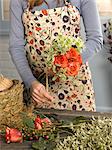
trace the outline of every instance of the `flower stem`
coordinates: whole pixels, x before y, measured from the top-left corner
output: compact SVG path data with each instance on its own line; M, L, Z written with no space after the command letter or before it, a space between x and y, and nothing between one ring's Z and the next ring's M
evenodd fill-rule
M46 90L48 93L48 86L49 88L48 81L48 72L46 70Z

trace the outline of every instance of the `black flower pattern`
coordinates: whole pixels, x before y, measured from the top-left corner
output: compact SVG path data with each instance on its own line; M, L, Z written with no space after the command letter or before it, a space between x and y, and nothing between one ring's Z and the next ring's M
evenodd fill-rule
M65 15L63 17L63 22L66 23L69 21L69 17Z

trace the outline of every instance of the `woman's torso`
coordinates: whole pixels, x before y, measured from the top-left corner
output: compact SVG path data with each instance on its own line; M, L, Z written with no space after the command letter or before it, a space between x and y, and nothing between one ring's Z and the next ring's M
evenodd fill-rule
M94 110L94 93L91 81L91 76L88 65L87 64L82 66L80 71L77 77L75 78L74 76L74 80L76 80L76 84L74 85L70 82L58 82L52 83L52 81L50 82L49 87L49 91L54 97L54 102L51 106L48 107L52 108L64 109L83 110ZM37 40L39 41L43 40L40 38L45 38L41 35L37 33L39 32L37 30L36 33L34 29L36 24L40 21L40 26L47 29L47 23L45 24L44 25L43 20L47 17L41 17L43 16L39 10L44 9L44 10L49 8L44 4L37 9L37 8L37 7L32 10L32 14L29 10L26 10L26 12L23 16L23 20L26 30L26 35L28 50L29 56L32 60L30 64L33 66L33 64L36 64L34 68L34 73L37 67L38 68L43 69L42 67L42 63L40 58L42 57L41 55L36 53L35 48L35 44L38 43ZM80 14L78 10L76 5L73 5L76 7L70 9L72 15L71 16L71 21L75 20L72 27L74 28L73 33L76 34L75 31L76 26L80 27L79 26L80 22ZM61 26L57 23L56 22L59 19L58 15L59 13L59 16L64 15L58 10L62 10L60 8L55 10L57 11L56 16L52 16L52 12L51 8L54 8L50 6L50 10L47 10L49 15L51 16L48 18L52 20L57 17L57 19L55 19L56 26L57 27L59 27L59 30L58 30L54 28L54 30L58 31L58 32L62 31L63 26L64 22L62 21L61 22L62 26ZM69 35L72 33L72 29L70 34L67 30L67 34ZM34 61L35 56L38 61ZM34 33L30 35L32 36L30 38L29 33ZM56 3L55 5L51 3L55 7L56 7ZM79 31L80 33L79 29L77 35L79 35ZM54 35L54 33L52 37L51 35L51 40ZM63 11L63 13L66 13L66 11ZM43 107L47 107L49 106L41 106ZM50 42L50 40L49 40L46 42ZM61 19L64 17L59 18ZM75 4L80 4L78 3L77 3ZM37 10L35 11L34 11L35 9ZM53 29L51 28L50 28L48 29ZM32 31L32 32L30 31L31 29ZM39 43L38 46L40 46ZM47 46L47 44L44 45ZM32 42L33 40L33 44Z

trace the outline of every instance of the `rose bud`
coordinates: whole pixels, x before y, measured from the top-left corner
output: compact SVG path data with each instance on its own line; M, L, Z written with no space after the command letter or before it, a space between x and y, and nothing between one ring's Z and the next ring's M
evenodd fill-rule
M43 137L47 140L50 138L48 137L50 136L46 135Z
M37 118L36 117L34 124L35 122L35 128L39 130L43 129L42 128L42 124L41 119L38 115Z
M52 123L50 119L48 118L43 118L45 119L41 119L41 122L46 125L51 125Z
M12 128L6 128L6 136L5 134L6 138L6 142L8 143L13 142L20 142L20 144L23 140L22 134L19 130Z
M33 140L33 137L28 138L31 140Z

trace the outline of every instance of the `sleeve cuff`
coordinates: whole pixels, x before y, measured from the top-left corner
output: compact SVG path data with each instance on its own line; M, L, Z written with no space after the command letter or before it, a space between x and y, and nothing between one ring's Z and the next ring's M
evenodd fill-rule
M27 77L24 81L25 86L26 88L30 88L32 82L36 80L38 80L33 76L31 77Z
M89 62L88 61L90 57L91 59L92 54L88 51L87 52L87 48L85 48L83 49L81 54L83 63Z

